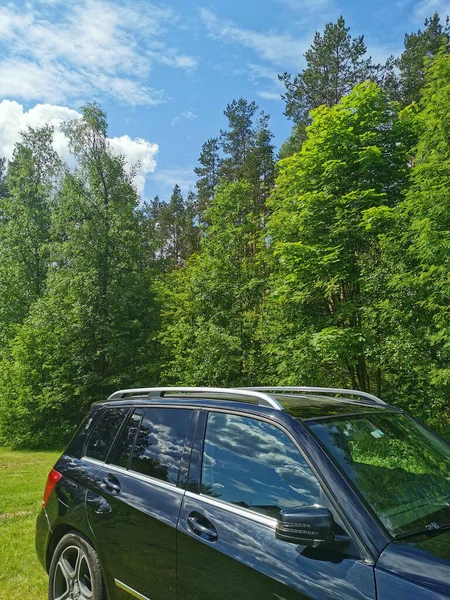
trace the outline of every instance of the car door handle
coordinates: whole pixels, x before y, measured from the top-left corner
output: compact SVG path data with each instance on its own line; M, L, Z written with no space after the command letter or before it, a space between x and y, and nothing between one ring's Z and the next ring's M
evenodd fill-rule
M189 513L189 515L187 518L187 522L189 527L193 532L201 537L210 541L216 541L218 537L217 531L210 521L198 513Z
M111 492L114 494L118 494L120 492L121 488L120 483L116 477L112 474L108 473L102 480L101 486L102 488Z

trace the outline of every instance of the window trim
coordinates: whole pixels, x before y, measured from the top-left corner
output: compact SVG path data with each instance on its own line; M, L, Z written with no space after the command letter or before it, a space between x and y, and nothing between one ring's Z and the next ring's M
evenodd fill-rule
M95 459L91 459L87 457L82 458L87 462L91 462L94 464L102 466L108 470L116 472L120 474L127 475L137 480L152 484L163 489L174 491L179 494L184 494L184 490L178 487L173 483L163 481L154 477L137 472L130 469L125 469L122 467L111 464L100 463Z
M228 502L202 494L203 493L198 494L189 490L186 490L186 496L195 499L201 498L204 503L224 509L228 512L244 517L275 530L277 521L274 517L267 516L247 508L238 506Z

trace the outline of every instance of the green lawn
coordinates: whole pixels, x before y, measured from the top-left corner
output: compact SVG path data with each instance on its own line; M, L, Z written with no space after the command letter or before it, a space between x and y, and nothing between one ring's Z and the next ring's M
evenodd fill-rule
M34 545L36 515L39 509L48 473L58 457L60 453L48 452L31 452L13 451L0 447L0 600L44 600L47 596L47 577L36 556Z

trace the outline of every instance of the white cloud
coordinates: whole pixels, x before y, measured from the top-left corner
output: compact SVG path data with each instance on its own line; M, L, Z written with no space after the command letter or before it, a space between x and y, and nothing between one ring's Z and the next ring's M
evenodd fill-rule
M157 169L149 178L149 183L154 180L163 191L171 191L177 183L185 194L194 187L196 179L192 168L167 168L165 169Z
M184 119L187 120L194 120L198 117L197 116L193 111L189 110L184 110L181 114L174 117L171 121L171 126L173 127L177 125L180 121Z
M414 16L422 21L426 18L431 17L436 11L441 16L441 21L445 21L445 17L450 14L450 2L447 0L422 0L416 4L414 8Z
M332 4L332 0L275 0L280 4L281 4L294 11L303 13L306 11L313 12L317 12L322 11L329 8Z
M78 112L67 107L47 104L39 104L27 111L16 101L3 100L0 104L0 157L12 158L15 143L20 140L20 132L25 130L28 124L35 128L43 126L47 123L53 126L55 130L54 139L54 147L61 157L68 163L73 165L74 161L69 151L66 137L60 130L61 124L68 120L81 118ZM158 150L158 145L141 138L132 139L127 135L109 139L112 151L117 155L123 155L130 167L139 162L139 169L134 180L138 193L142 195L144 191L146 176L154 171L156 167L156 157Z
M159 149L157 143L151 143L141 138L132 139L127 135L119 137L110 138L111 147L114 153L123 155L130 166L139 163L139 170L135 178L134 182L140 195L144 192L146 177L149 173L153 173L156 167L156 155Z
M264 99L276 101L281 100L281 97L280 93L264 90L259 90L261 91L257 91L257 95Z
M210 9L202 8L200 12L201 19L212 37L220 39L226 42L233 42L246 47L256 52L260 58L270 62L276 65L281 65L285 66L289 64L299 67L304 63L304 54L310 43L310 39L306 40L295 38L288 34L273 32L260 32L240 27L228 19L220 20Z
M169 37L165 28L176 24L177 17L173 10L161 8L146 2L122 0L118 3L101 0L62 1L56 11L52 5L58 0L41 0L20 7L13 4L0 6L0 43L4 58L0 66L0 83L3 94L30 101L64 102L88 96L100 97L109 96L129 105L152 105L164 101L163 91L153 89L148 83L152 66L157 63L187 71L196 69L197 59L181 52L166 41Z

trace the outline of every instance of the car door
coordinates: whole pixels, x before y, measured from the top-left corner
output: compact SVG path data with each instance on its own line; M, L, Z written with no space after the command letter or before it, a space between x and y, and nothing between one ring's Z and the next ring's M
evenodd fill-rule
M106 461L96 473L94 485L88 495L86 502L90 525L104 557L105 571L114 598L127 599L133 596L155 600L176 600L176 526L184 490L177 486L181 460L192 416L196 411L186 409L152 407L135 409L119 435Z
M281 509L317 504L326 505L327 499L317 479L296 445L284 429L266 420L247 415L210 411L204 430L203 444L197 439L193 448L188 490L183 498L178 525L177 552L178 576L178 598L185 600L242 600L357 599L375 599L373 567L361 560L358 550L350 540L345 551L301 546L276 539L274 528ZM201 484L196 490L196 482L200 479Z

